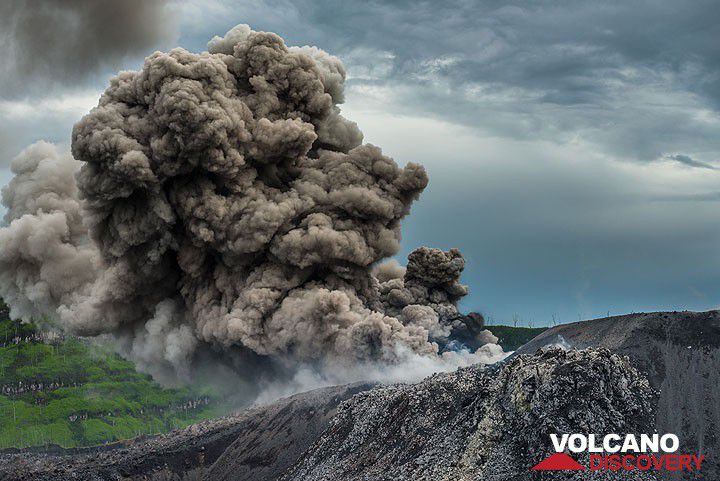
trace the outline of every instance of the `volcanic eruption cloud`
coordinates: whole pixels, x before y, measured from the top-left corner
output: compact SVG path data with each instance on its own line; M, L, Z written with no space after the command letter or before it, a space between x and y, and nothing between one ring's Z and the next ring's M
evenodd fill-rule
M332 382L395 372L401 378L472 363L496 361L503 354L478 315L463 316L455 305L468 289L458 282L465 263L460 253L422 247L411 254L406 268L394 262L378 263L399 251L400 221L429 182L424 167L411 163L401 168L377 147L364 143L358 126L340 115L345 71L340 60L314 47L287 47L280 37L241 25L208 43L208 52L194 54L180 48L147 57L141 71L118 73L93 109L73 127L72 154L42 141L27 148L11 163L15 177L3 191L3 202L8 209L0 236L0 292L18 319L43 319L75 336L111 335L120 352L162 381L191 380L198 365L209 360L229 366L246 381L288 380L307 369Z

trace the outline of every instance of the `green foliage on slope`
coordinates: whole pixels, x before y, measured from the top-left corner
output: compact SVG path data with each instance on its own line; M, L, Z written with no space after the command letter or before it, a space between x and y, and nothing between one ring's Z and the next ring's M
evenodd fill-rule
M218 396L209 389L190 388L168 389L162 387L145 374L138 373L132 363L121 358L109 349L74 338L48 338L39 334L33 325L9 320L6 309L0 304L0 448L36 446L55 444L65 447L85 446L134 437L138 435L163 432L222 414Z
M526 327L518 327L499 325L494 326L485 326L499 339L498 343L502 346L504 351L514 351L544 331L548 329L547 327L532 328Z

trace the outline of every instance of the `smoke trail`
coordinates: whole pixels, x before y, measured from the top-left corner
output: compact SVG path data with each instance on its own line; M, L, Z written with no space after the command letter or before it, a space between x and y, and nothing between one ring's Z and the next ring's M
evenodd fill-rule
M280 37L241 25L208 43L209 51L198 55L179 48L149 56L140 72L122 72L112 80L96 107L74 126L71 158L47 144L33 145L12 162L17 178L2 192L9 225L0 230L0 294L6 297L14 315L27 319L41 314L55 320L71 333L84 336L113 335L123 353L161 380L192 377L193 367L205 360L222 360L245 378L295 376L300 366L344 372L368 365L400 365L418 357L445 368L467 362L476 348L497 340L482 328L482 319L463 316L456 309L457 300L468 292L458 281L465 262L459 252L422 248L410 254L407 269L377 263L399 251L400 222L429 181L422 166L412 163L402 168L373 145L363 144L358 125L342 117L338 106L343 100L344 67L339 60L314 47L288 48ZM454 349L451 342L461 338L463 349ZM71 177L79 161L76 187Z

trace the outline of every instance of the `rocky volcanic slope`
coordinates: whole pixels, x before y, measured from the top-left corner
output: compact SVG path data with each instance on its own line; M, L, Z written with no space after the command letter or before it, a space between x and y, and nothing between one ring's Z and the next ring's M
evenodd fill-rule
M669 348L678 348L707 352L720 348L720 311L696 312L674 312L639 313L578 322L556 326L542 333L516 351L516 355L534 353L537 349L550 345L561 345L578 349L589 347L603 347L615 352L629 356L637 366L647 373L651 384L659 388L666 375L663 356L663 352Z
M289 401L280 401L263 410L261 416L254 416L244 428L243 432L225 451L206 473L204 479L215 481L266 481L275 480L301 456L320 436L336 413L338 404L353 395L371 388L371 384L359 383L340 388L336 387L321 389L293 396Z
M359 394L341 406L326 432L284 476L282 480L469 480L500 481L542 479L588 479L588 473L530 473L529 468L553 452L548 434L572 432L650 432L653 419L652 403L654 395L646 379L623 358L604 349L576 351L552 349L529 356L520 356L503 365L491 368L469 367L452 373L433 376L418 384L381 387ZM655 479L648 473L635 472L622 479ZM608 473L594 473L591 479L611 479Z
M720 311L696 312L675 312L643 313L612 317L557 326L541 334L518 350L515 355L531 354L541 347L556 344L578 349L590 346L606 348L629 357L634 366L646 374L653 388L660 392L656 408L656 430L661 433L672 432L679 436L682 452L706 454L706 460L701 474L691 479L720 480ZM678 473L666 473L666 479L679 479Z
M67 449L52 453L32 451L0 455L0 480L55 481L74 479L85 481L131 479L153 479L153 473L162 470L166 473L156 478L174 480L173 473L182 473L199 468L203 472L227 450L229 445L228 457L235 449L244 449L243 453L232 459L232 463L219 464L209 479L251 479L255 480L274 479L300 456L327 426L339 403L364 390L370 389L373 384L357 383L352 385L324 388L292 396L266 406L248 409L237 415L204 422L163 435L140 438L125 445L118 443L106 447Z

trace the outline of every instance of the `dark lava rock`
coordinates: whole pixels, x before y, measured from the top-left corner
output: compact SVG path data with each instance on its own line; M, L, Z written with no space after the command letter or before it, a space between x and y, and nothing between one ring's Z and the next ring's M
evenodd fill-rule
M701 471L685 479L717 481L720 477L720 311L696 312L673 312L640 313L579 322L557 326L542 333L518 350L516 354L530 354L547 345L562 345L569 348L603 347L629 357L634 366L646 374L653 388L660 392L657 402L655 427L658 433L674 433L680 438L680 452L707 455ZM682 479L681 473L667 472L663 479Z
M652 407L653 393L646 378L630 365L628 360L605 349L576 351L552 349L529 356L519 356L500 366L485 368L474 366L451 373L435 375L417 384L380 387L357 395L340 406L337 414L324 434L281 479L288 480L472 480L499 481L545 479L588 479L588 473L530 473L529 468L553 452L549 433L651 433L653 417ZM647 472L624 473L623 479L656 479ZM612 479L609 473L593 473L592 479Z

